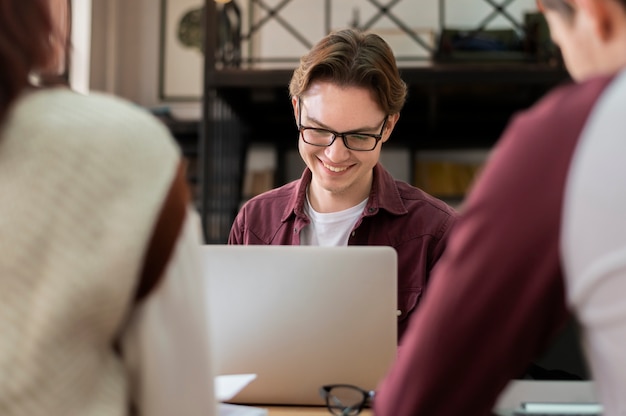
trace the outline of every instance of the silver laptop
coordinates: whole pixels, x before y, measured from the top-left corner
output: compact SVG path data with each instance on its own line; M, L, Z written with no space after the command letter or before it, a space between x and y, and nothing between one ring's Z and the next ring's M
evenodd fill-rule
M246 246L206 245L201 248L209 292L207 307L211 321L213 353L218 374L256 374L257 378L232 399L233 403L258 404L324 405L318 391L322 385L340 383L354 384L365 389L374 389L385 374L396 354L397 336L397 255L391 247Z

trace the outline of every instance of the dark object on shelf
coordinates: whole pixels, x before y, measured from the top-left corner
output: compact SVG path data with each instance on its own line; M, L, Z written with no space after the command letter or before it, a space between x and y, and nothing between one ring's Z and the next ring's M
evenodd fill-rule
M434 57L436 61L446 62L517 62L530 60L530 56L524 49L522 40L513 29L486 30L473 30L443 29L440 35L437 50Z
M232 0L222 5L219 10L218 15L218 47L216 53L216 61L223 63L224 67L239 67L241 63L241 43L242 21L241 12L235 1Z
M513 29L477 30L465 30L450 28L442 29L434 57L435 61L449 63L522 63L526 62L547 63L556 66L563 66L559 48L555 45L550 36L548 25L542 13L533 12L524 14L524 29L522 37Z
M563 66L562 58L560 53L560 49L554 43L551 38L548 25L544 15L541 12L525 13L525 19L526 35L524 42L526 51L532 56L536 62L550 63L556 66Z

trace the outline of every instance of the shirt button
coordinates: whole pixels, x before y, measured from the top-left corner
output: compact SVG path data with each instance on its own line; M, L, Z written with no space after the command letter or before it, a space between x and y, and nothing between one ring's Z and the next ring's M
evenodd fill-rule
M398 317L402 315L402 311L401 310L397 310L396 313Z
M374 207L370 207L368 210L368 212L372 213L375 212L376 209Z
M294 228L293 230L294 234L297 234L298 231L297 228Z

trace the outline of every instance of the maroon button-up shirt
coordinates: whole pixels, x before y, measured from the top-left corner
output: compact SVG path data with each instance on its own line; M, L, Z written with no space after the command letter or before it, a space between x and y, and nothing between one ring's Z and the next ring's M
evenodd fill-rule
M432 269L439 259L444 250L449 232L456 220L457 213L447 204L404 182L396 180L378 163L374 168L373 183L366 207L353 229L349 239L348 245L376 245L393 247L398 255L398 334L399 340L425 289ZM307 186L311 183L312 174L307 167L300 179L252 198L242 207L235 220L228 239L229 244L300 245L300 231L311 222L304 211Z

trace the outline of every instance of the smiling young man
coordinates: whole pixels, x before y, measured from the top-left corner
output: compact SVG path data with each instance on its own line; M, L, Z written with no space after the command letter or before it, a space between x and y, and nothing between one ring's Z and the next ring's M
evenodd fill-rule
M626 163L626 0L540 0L553 38L560 47L566 65L575 83L557 88L530 109L514 117L464 204L464 210L450 237L448 248L435 270L429 291L406 332L398 358L378 390L374 401L375 413L382 416L490 415L496 399L506 384L538 356L571 314L577 319L581 329L583 346L605 416L626 414L626 237Z
M255 197L243 206L233 224L229 238L229 244L306 245L338 246L353 245L381 245L394 247L398 255L398 337L402 336L410 315L416 307L427 285L431 271L444 251L448 234L456 219L456 212L443 202L406 183L394 179L379 162L382 146L389 138L397 122L406 97L406 86L400 77L393 53L386 42L380 36L347 29L328 34L302 58L292 77L290 91L295 121L298 128L298 148L306 167L300 179Z

